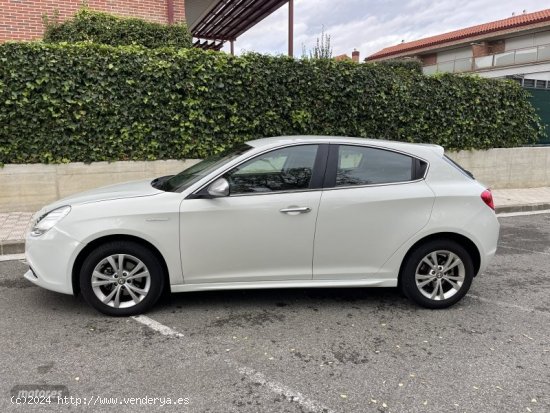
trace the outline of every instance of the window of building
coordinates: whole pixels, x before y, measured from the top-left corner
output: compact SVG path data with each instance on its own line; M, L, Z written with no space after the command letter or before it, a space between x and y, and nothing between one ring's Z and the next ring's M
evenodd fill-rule
M507 51L524 48L528 47L532 47L534 44L534 34L529 34L527 35L523 35L506 39L505 42L505 51Z
M550 31L543 31L545 32L540 32L535 34L534 37L534 45L545 45L550 44Z
M466 58L471 58L473 54L471 46L466 46L468 47L464 47L443 51L437 52L437 63L442 63L461 59Z
M523 79L523 87L528 88L534 88L535 86L535 80L533 79Z
M540 61L550 60L550 45L544 45L538 47L538 51L537 60Z

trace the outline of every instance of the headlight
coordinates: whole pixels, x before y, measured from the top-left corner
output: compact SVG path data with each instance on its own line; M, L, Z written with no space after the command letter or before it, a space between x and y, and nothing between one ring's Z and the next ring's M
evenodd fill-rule
M30 234L32 236L37 237L43 234L53 227L71 211L71 206L64 206L59 208L55 209L44 215L38 218L38 219L32 228Z

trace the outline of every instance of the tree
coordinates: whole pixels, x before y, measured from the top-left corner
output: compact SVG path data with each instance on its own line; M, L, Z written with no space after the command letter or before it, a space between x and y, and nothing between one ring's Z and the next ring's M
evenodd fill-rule
M305 45L302 45L302 59L331 59L332 57L331 36L325 32L324 26L323 25L321 35L317 39L314 48L307 53Z

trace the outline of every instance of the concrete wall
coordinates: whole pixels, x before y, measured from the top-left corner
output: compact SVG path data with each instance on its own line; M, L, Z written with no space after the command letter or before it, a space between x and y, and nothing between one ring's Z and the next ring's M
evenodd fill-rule
M179 161L171 160L142 162L129 161L108 163L100 162L90 164L76 163L57 165L43 165L39 164L23 165L7 165L0 169L0 212L26 211L33 212L50 202L84 190L120 182L155 177L177 173L198 161L194 160ZM493 149L485 151L464 151L447 155L472 172L479 181L494 189L511 188L550 187L550 147L523 147L525 148Z
M446 154L473 174L477 180L494 189L517 188L550 187L550 147L522 147L520 148L499 148L481 151L462 151L455 153Z
M90 164L76 163L54 165L32 164L27 165L9 164L0 169L0 212L26 211L33 212L38 210L43 206L49 203L72 194L97 187L122 182L175 174L197 162L197 160L189 160L183 161L170 160L166 161L150 161L146 162L126 161L107 163L109 162L98 162Z

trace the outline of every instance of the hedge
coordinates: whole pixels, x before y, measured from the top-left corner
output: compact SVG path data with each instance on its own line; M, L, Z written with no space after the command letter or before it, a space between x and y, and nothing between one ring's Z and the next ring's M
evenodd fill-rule
M46 18L46 28L43 41L50 43L58 43L65 42L72 43L86 41L114 46L131 45L139 45L149 48L169 47L188 48L192 47L192 37L185 23L180 23L169 25L150 22L135 18L124 18L101 12L92 11L85 8L79 11L74 17L62 23Z
M422 64L420 60L411 58L409 59L390 59L384 60L377 62L372 62L368 64L380 65L384 65L391 68L405 68L412 71L416 72L419 74L423 74Z
M136 46L116 47L93 44L48 44L32 42L0 44L0 163L13 163L200 158L221 151L234 144L259 137L300 134L357 136L439 144L451 150L475 148L510 147L535 142L541 125L523 89L511 81L494 80L446 75L427 77L405 68L327 60L300 60L251 54L236 58L223 53L193 49L148 49Z

